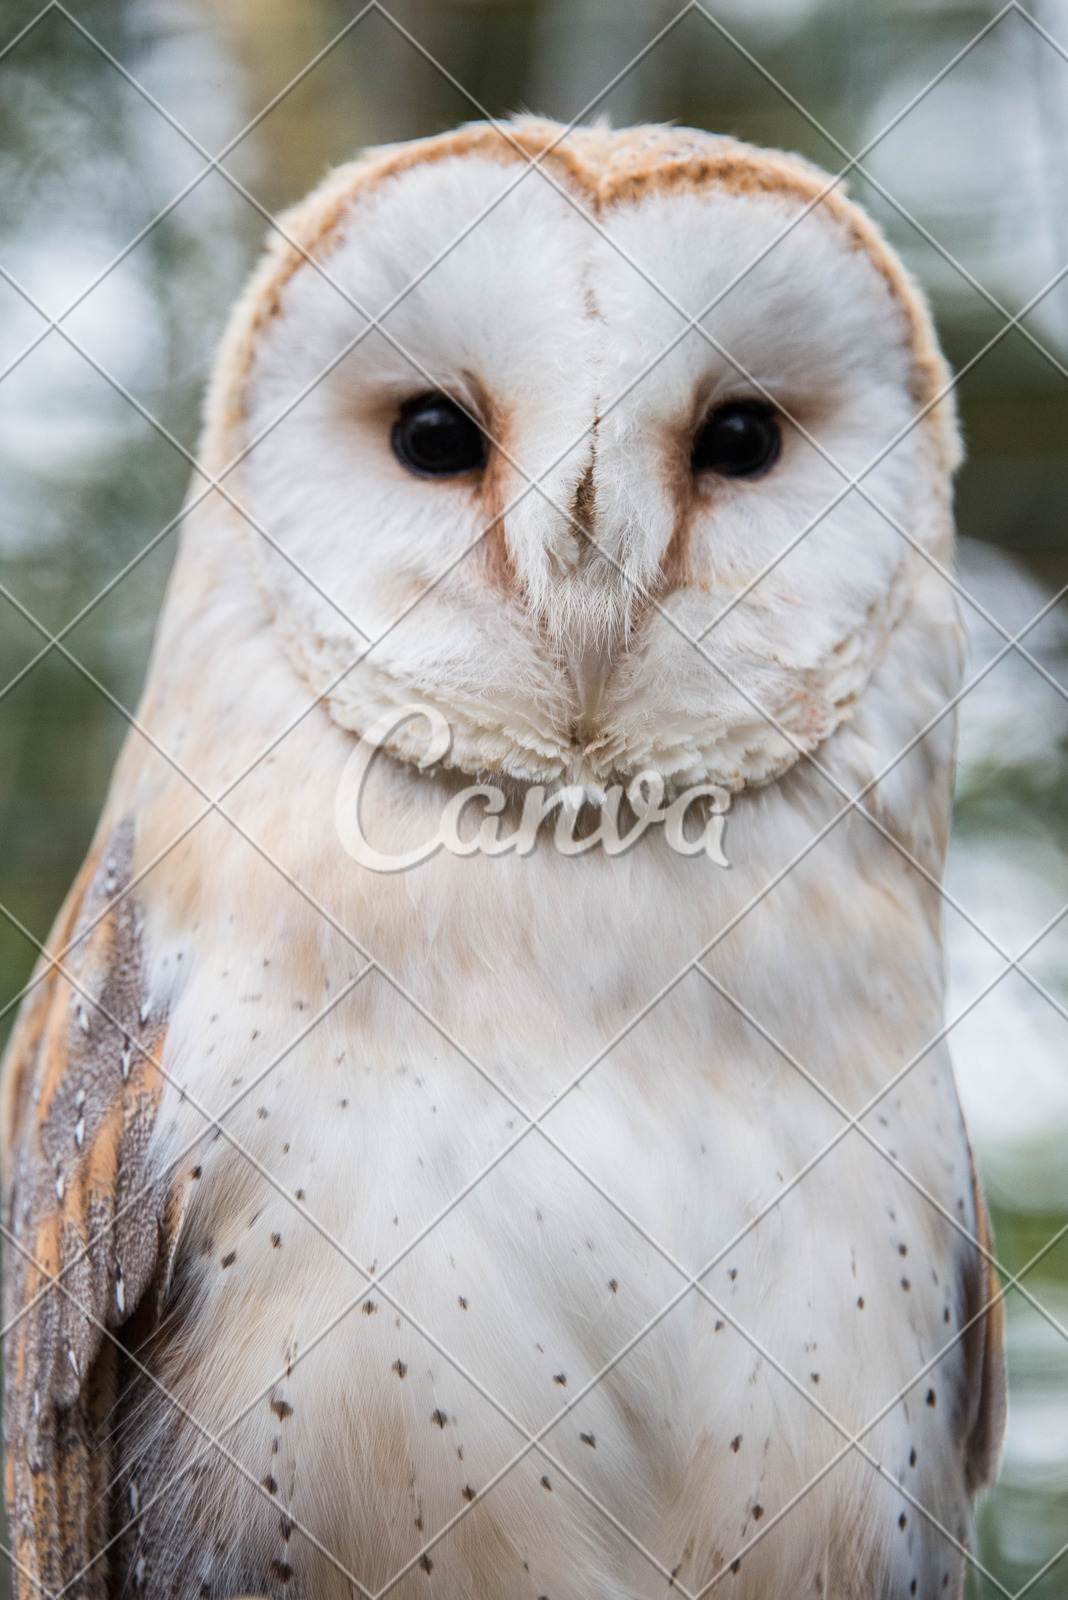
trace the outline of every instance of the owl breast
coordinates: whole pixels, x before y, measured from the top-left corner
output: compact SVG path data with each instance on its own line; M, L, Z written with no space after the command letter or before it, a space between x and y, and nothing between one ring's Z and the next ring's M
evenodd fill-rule
M956 1590L960 1556L915 1508L920 1500L959 1538L965 1501L954 1414L964 1355L950 1340L966 1315L961 1234L937 1207L976 1228L968 1156L944 1049L933 1051L887 1094L917 1042L938 1030L927 926L916 914L889 921L861 855L801 866L730 935L719 937L766 877L747 864L767 807L759 796L740 801L726 828L730 870L673 854L652 834L628 857L443 859L379 885L358 907L369 947L390 953L368 972L349 944L302 923L228 925L218 961L193 973L171 1008L172 1074L189 1092L166 1099L159 1118L161 1160L204 1131L197 1105L211 1104L221 1130L199 1146L169 1308L143 1360L179 1408L135 1383L124 1416L125 1483L143 1513L126 1535L125 1560L168 1595L396 1593L531 1597L661 1595L670 1575L692 1595L719 1574L755 1593L900 1593ZM778 809L783 854L806 815ZM827 870L855 874L850 897L828 893Z

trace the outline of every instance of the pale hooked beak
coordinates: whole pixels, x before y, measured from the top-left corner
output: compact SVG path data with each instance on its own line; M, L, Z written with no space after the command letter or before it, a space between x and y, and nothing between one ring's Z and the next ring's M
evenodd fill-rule
M578 705L577 727L592 733L595 729L606 682L612 664L610 643L606 642L566 651L566 660L575 688Z

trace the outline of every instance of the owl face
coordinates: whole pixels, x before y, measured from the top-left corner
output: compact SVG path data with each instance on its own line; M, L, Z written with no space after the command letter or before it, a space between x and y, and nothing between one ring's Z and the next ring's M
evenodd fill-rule
M720 139L662 131L570 134L535 171L528 164L560 130L520 121L505 135L485 127L375 154L337 174L285 224L298 246L275 249L239 307L220 361L209 419L217 469L245 450L230 486L271 538L247 530L250 559L295 666L344 727L360 732L389 709L420 700L443 712L452 730L451 763L468 772L597 783L654 768L670 784L712 780L733 789L774 777L848 718L908 605L918 559L909 538L945 556L955 435L948 401L931 405L945 376L922 305L871 225L811 168ZM419 759L419 734L399 729L396 752Z

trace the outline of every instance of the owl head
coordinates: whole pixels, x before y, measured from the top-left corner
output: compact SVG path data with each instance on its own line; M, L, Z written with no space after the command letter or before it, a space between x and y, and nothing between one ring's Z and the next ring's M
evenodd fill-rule
M275 627L295 668L341 726L358 733L413 700L435 707L452 729L448 762L469 774L600 783L652 769L669 785L710 781L734 790L775 777L849 718L922 586L923 550L945 561L951 544L949 480L959 453L946 372L923 300L873 225L825 175L798 159L694 131L574 129L522 118L374 151L337 171L289 216L230 321L210 394L205 456L261 531L234 515ZM423 733L405 724L394 731L394 754L418 761Z

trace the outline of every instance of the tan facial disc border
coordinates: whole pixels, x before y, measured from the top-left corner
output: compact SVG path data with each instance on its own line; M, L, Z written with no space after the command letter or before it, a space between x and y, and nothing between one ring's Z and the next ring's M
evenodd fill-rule
M260 338L281 310L286 283L310 256L322 264L343 238L354 202L376 184L421 164L471 154L506 163L543 159L542 164L597 216L611 205L638 201L657 190L706 191L712 186L733 195L768 195L810 206L845 234L849 247L867 254L905 318L912 358L911 393L918 411L931 407L922 424L939 469L949 475L962 458L958 430L949 369L940 351L925 299L874 223L837 187L827 191L829 175L798 157L694 130L651 125L614 132L607 128L575 128L562 139L564 126L540 119L518 118L500 127L477 122L439 136L375 149L333 171L321 185L279 220L289 238L275 234L230 318L220 346L207 399L202 458L209 472L218 476L245 446L245 389Z

